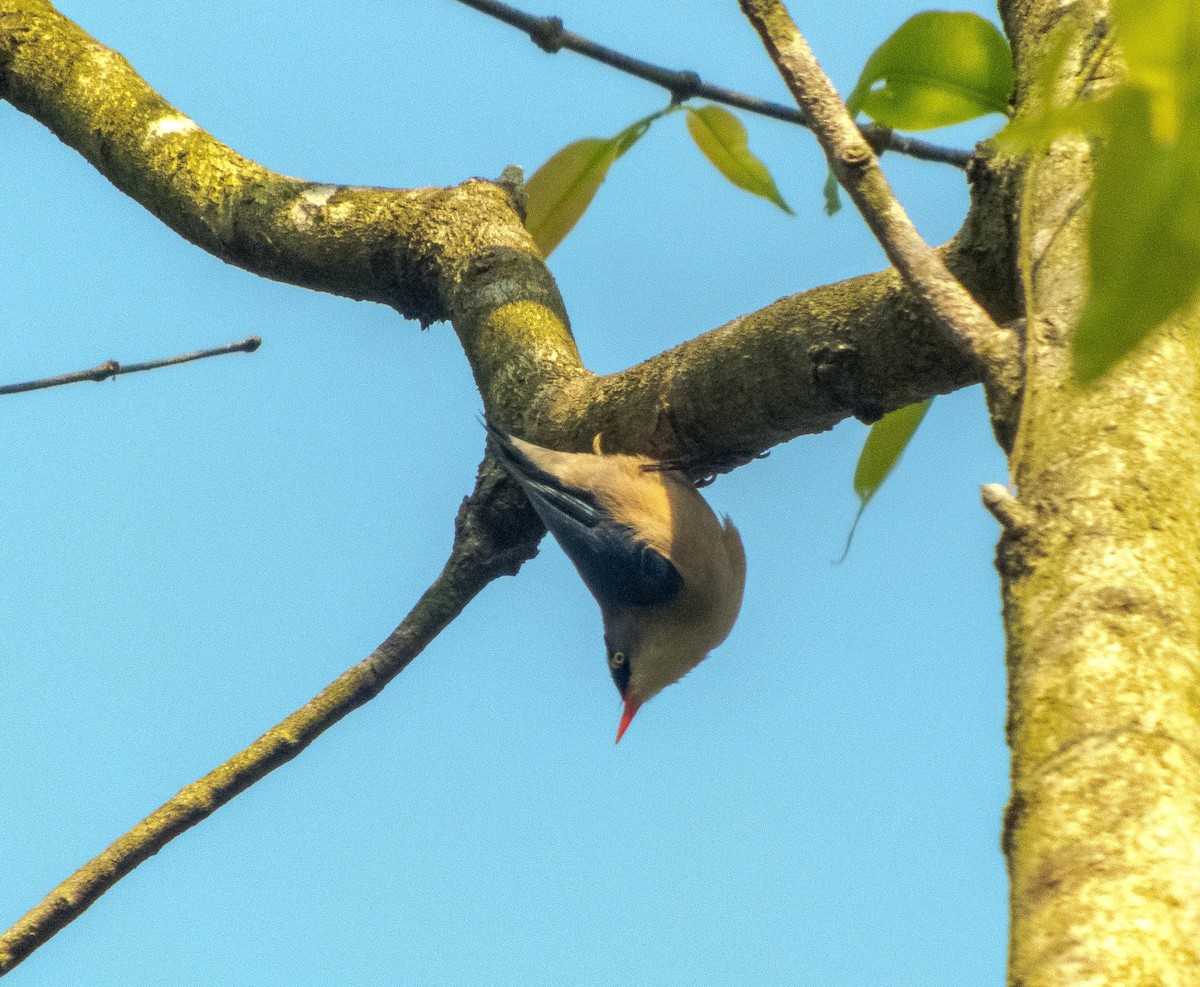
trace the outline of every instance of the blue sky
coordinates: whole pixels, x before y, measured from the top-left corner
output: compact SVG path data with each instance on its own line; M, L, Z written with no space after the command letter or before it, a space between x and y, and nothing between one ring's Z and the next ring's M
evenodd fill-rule
M1003 657L991 519L979 506L978 485L1006 479L977 388L937 401L902 465L867 513L848 561L834 567L856 507L850 477L866 429L854 422L791 443L709 487L705 495L740 526L751 567L742 616L730 639L690 676L645 707L618 748L612 742L621 704L605 669L597 607L553 542L515 578L497 582L372 704L340 723L303 754L147 862L12 975L20 985L615 984L983 984L1002 978L1007 904L998 828L1007 790ZM8 926L55 884L185 785L249 743L382 640L438 572L484 444L470 373L449 326L422 331L386 309L273 284L219 263L165 229L37 124L0 103L5 346L0 384L121 360L133 363L261 334L258 354L2 399L0 577L3 640L0 922ZM314 180L399 187L450 184L519 163L531 170L569 140L611 134L665 102L658 90L567 53L549 57L516 32L454 2L173 4L76 0L59 8L124 55L176 106L242 153L278 171ZM590 213L551 259L586 363L600 373L619 369L787 294L882 267L882 255L854 213L821 214L822 160L809 134L784 124L745 117L752 147L770 166L795 218L728 186L694 150L679 116L664 120L615 168ZM552 8L574 30L648 59L783 102L787 95L736 4L560 2ZM843 93L872 47L920 5L871 3L852 6L793 5L799 24ZM961 172L888 157L886 169L921 230L934 243L954 234L967 205ZM996 121L935 136L968 147Z

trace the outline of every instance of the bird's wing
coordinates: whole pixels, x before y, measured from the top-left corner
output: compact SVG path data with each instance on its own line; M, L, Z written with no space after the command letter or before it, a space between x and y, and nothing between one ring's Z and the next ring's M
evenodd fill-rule
M646 607L661 606L675 599L682 589L683 580L675 565L666 557L639 538L634 530L616 520L590 491L577 485L566 483L550 469L540 465L505 433L490 422L485 422L501 464L522 487L538 515L576 567L587 586L602 605ZM523 443L529 450L539 449Z

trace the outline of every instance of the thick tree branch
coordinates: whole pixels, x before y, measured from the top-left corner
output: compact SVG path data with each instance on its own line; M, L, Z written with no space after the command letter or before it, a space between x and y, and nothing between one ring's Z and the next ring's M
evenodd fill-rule
M482 462L473 494L464 501L456 519L453 548L446 566L406 618L373 653L345 672L309 702L234 757L187 787L54 889L47 897L0 937L0 976L6 974L81 914L118 881L176 837L196 825L266 775L294 758L333 724L374 697L422 651L488 583L499 576L514 574L534 553L544 531L521 493L489 456Z
M0 96L41 122L81 154L119 188L177 232L213 255L260 275L305 287L385 304L425 324L449 318L457 330L490 412L556 389L563 381L585 374L555 284L521 222L511 185L471 179L458 187L394 190L314 183L278 175L221 144L154 91L120 55L98 42L43 0L0 0Z
M869 424L895 408L981 381L977 362L951 348L893 269L807 290L744 316L621 373L569 382L550 410L562 409L555 438L564 447L585 448L591 434L603 430L607 448L650 451L656 458L681 459L692 478L729 469L795 436L822 431L851 416ZM962 274L974 291L991 302L999 319L1013 318L1013 288L1003 250L992 254L996 266L982 264L975 250L956 240L941 251L951 269ZM571 412L584 400L592 413L583 420Z
M906 283L920 296L952 343L979 363L989 392L997 434L1006 449L1012 441L1011 424L1019 387L1018 339L1012 331L1001 329L950 273L935 251L925 244L889 187L872 149L864 139L781 0L740 0L742 9L758 33L794 97L812 121L812 129L825 152L831 168Z
M211 254L262 276L355 299L381 302L425 323L446 317L447 303L471 259L484 249L508 249L536 256L529 238L514 214L510 197L493 183L473 179L456 188L392 190L318 183L282 176L244 157L218 141L156 93L120 54L98 42L43 0L0 0L0 95L78 151L111 182L177 232ZM541 291L556 295L547 275Z
M21 393L84 381L101 382L123 375L168 367L211 357L240 352L249 353L255 352L261 345L261 339L255 335L239 342L157 360L131 364L122 364L115 360L110 360L90 369L14 384L0 386L0 395Z
M281 176L235 153L160 98L120 55L101 45L42 0L0 0L0 95L48 126L130 196L203 249L261 275L307 287L385 303L422 322L449 319L458 333L489 415L545 445L585 449L600 430L614 448L685 460L694 476L725 469L786 439L824 429L852 414L867 421L900 404L977 382L981 373L931 327L935 326L893 274L870 275L785 301L623 372L598 379L583 367L556 287L521 223L514 183L472 180L455 189L390 190L317 184ZM1006 274L1006 230L978 230L968 224L968 235L951 250L957 275L971 282L999 319L1011 318L1013 294Z
M532 15L497 0L458 0L463 4L527 33L532 41L546 52L555 53L563 48L664 88L677 103L697 96L752 113L805 127L812 126L805 114L796 109L705 82L693 71L672 70L638 59L565 29L559 17ZM972 157L971 152L942 147L902 135L876 125L862 126L864 137L880 152L888 150L918 159L966 168Z

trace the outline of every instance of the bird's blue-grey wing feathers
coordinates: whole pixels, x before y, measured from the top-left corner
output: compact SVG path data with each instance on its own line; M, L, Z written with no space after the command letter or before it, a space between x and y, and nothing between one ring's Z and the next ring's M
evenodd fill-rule
M567 486L555 475L541 468L512 443L506 434L490 422L485 422L502 465L522 487L540 518L574 564L589 589L602 605L652 607L665 605L677 597L683 586L682 577L671 561L639 539L632 529L615 521L588 490Z

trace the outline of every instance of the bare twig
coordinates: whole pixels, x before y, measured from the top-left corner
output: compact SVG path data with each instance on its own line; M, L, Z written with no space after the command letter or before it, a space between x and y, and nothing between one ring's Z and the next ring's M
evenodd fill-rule
M0 396L31 391L85 381L99 382L122 375L177 365L206 358L240 352L253 353L261 346L261 337L251 336L244 340L222 346L147 362L122 365L115 360L109 360L91 369L14 384L0 386Z
M458 0L463 4L528 33L533 42L551 54L564 48L667 89L675 103L698 97L731 106L756 114L807 127L812 125L803 111L705 82L695 72L670 70L630 56L565 29L561 17L532 15L497 0ZM888 129L874 125L866 125L861 128L866 139L880 152L888 150L923 160L948 164L965 169L972 156L968 151L946 148L897 134Z
M311 701L278 724L243 751L187 787L68 878L0 938L0 976L8 972L76 918L122 878L180 834L200 822L270 772L294 758L331 725L375 696L431 642L493 578L514 573L535 551L543 530L524 498L488 456L481 465L474 492L463 503L456 518L454 545L446 566L405 619L372 654L342 674Z
M945 266L938 253L926 244L893 194L874 154L780 0L740 0L740 6L758 33L794 98L812 122L811 128L823 148L831 168L903 279L922 298L949 341L980 364L992 404L993 422L999 433L1000 424L1007 421L1018 390L1019 370L1016 334L999 327Z

